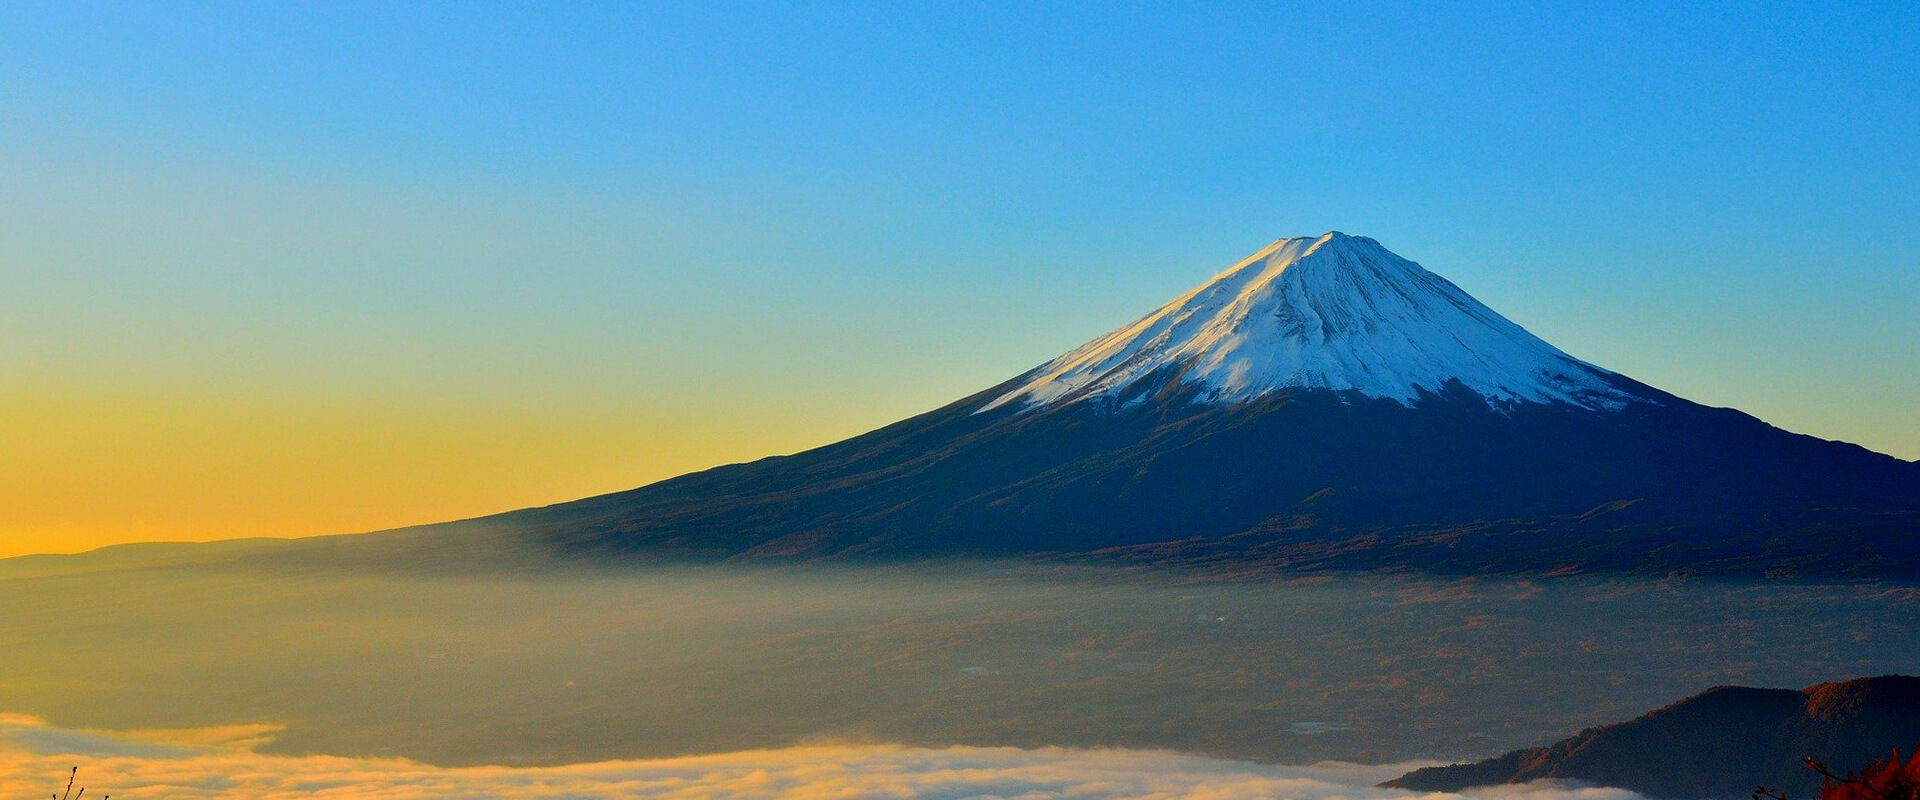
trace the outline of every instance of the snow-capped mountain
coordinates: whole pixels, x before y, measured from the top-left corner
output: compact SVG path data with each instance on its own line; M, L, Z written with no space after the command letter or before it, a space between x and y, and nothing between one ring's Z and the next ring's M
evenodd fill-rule
M1407 403L1438 393L1454 381L1494 403L1564 403L1587 408L1617 408L1634 399L1608 380L1612 373L1575 359L1499 315L1441 277L1386 250L1372 239L1333 233L1279 240L1146 316L1041 366L1015 388L987 403L983 411L1014 403L1027 407L1074 401L1112 402L1121 397L1144 398L1137 385L1145 379L1169 379L1195 387L1200 402L1242 402L1285 389L1314 388L1346 390Z
M434 552L468 552L477 537L590 560L837 560L1032 555L1171 563L1226 570L1396 567L1439 571L1538 570L1920 575L1920 464L1776 429L1739 411L1700 406L1571 357L1495 313L1447 281L1366 238L1334 234L1278 241L1147 316L1035 369L941 408L817 450L703 471L616 494L411 531L388 541L422 543Z

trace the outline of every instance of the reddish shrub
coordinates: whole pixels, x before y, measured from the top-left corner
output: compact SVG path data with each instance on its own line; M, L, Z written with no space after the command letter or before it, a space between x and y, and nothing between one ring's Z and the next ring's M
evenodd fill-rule
M1808 768L1819 772L1827 779L1818 795L1817 800L1920 800L1920 748L1916 748L1913 757L1902 763L1897 750L1886 759L1873 763L1856 775L1840 778L1832 774L1823 766L1809 759Z

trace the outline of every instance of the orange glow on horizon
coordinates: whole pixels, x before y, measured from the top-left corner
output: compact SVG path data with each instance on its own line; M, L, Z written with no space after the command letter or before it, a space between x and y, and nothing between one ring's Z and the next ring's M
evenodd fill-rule
M818 444L800 425L745 427L723 409L705 415L541 409L494 410L344 402L336 398L243 398L158 392L114 393L69 389L24 392L0 395L0 437L9 456L0 460L0 558L35 553L64 553L135 541L200 541L261 536L282 537L358 532L464 518L626 489L710 466Z

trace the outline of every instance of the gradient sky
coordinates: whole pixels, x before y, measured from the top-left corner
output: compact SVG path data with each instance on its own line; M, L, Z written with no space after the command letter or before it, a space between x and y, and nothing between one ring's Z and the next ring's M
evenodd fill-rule
M1147 311L1276 237L1338 230L1375 237L1573 354L1706 404L1735 406L1783 427L1920 459L1920 10L1911 4L1377 4L1110 4L390 4L5 3L0 17L0 553L70 551L117 541L347 532L469 516L631 487L692 469L819 445L928 409L1006 378Z

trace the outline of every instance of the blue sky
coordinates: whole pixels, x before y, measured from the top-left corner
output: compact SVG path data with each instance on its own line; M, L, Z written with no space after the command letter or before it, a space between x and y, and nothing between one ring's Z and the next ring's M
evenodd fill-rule
M1274 238L1336 229L1379 238L1571 353L1698 401L1739 407L1784 427L1920 459L1920 60L1920 13L1911 4L1206 4L251 4L19 4L0 5L0 372L9 378L4 432L66 454L50 430L91 431L97 441L56 469L15 459L32 486L0 500L0 529L315 532L462 516L631 486L689 469L829 442L983 388L1133 318ZM206 510L271 489L242 520ZM151 496L134 510L93 510L113 492ZM349 436L349 428L418 432L440 424L445 434ZM230 477L250 469L283 475L273 486ZM168 453L240 452L215 465ZM344 433L297 446L289 430Z

